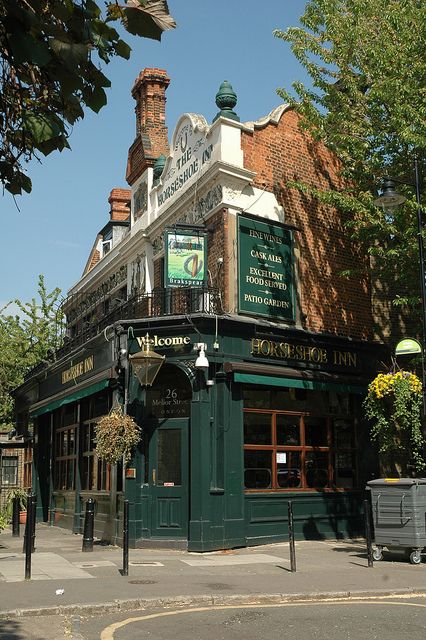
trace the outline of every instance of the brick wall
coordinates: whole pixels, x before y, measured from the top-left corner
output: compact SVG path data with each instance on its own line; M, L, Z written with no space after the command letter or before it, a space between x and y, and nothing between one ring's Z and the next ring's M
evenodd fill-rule
M124 221L129 219L130 215L130 208L131 190L129 189L115 188L111 190L108 200L110 207L110 220L115 221Z
M7 447L3 446L2 448L0 460L2 461L6 458L10 457L14 459L17 458L18 465L17 474L17 480L16 484L6 485L3 486L1 480L2 470L0 466L0 510L5 508L7 503L8 494L11 489L21 488L28 490L31 486L31 468L32 452L30 448L22 446L18 447Z
M227 209L222 209L206 221L207 240L207 254L208 286L219 289L225 294L225 276L227 267L226 262L226 234L228 222L228 213ZM154 262L154 288L161 287L163 262L158 257Z
M219 289L226 299L225 261L226 253L226 235L228 220L228 213L227 209L222 209L209 219L206 224L207 233L208 261L207 259L208 277L208 286Z
M334 208L323 205L314 197L288 186L289 181L298 180L321 189L328 189L339 184L337 161L323 145L312 140L309 135L298 128L298 116L293 110L284 111L278 124L271 123L253 132L242 132L242 144L245 166L256 172L255 186L273 191L285 211L285 222L295 226L300 230L295 233L295 240L300 252L300 260L298 265L302 326L308 330L316 332L325 332L369 340L372 336L372 325L369 278L366 274L367 259L349 238L344 226L344 216ZM351 268L360 268L360 275L347 279L340 272Z

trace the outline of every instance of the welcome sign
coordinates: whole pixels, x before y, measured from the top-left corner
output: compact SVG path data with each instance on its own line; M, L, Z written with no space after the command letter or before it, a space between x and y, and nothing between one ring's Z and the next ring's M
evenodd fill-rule
M240 215L238 219L238 253L239 311L276 320L294 321L294 301L292 231L283 225L261 221L257 218Z

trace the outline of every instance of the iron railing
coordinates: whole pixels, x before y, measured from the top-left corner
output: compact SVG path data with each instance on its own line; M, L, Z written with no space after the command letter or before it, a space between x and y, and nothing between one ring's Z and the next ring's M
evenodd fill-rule
M221 292L216 288L204 287L206 288L187 288L157 289L148 294L132 296L121 303L117 302L115 306L106 313L100 310L94 309L89 319L77 320L74 325L68 326L68 335L64 336L62 346L52 353L49 358L52 362L60 359L78 347L83 345L92 338L99 334L107 327L121 320L128 320L181 315L185 316L197 313L204 313L214 315L223 315ZM34 368L27 374L26 379L45 367L46 361ZM66 305L69 310L69 300Z

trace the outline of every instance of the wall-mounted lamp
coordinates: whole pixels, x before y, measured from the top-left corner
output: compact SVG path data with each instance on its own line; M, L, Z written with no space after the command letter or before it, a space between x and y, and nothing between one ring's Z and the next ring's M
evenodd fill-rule
M209 362L206 356L205 351L207 349L207 345L204 343L196 343L193 348L198 351L198 356L195 362L195 367L202 371L207 372L209 367Z
M150 338L147 332L144 341L143 349L135 354L129 356L129 360L132 365L134 374L138 379L141 386L152 386L153 383L159 371L165 360L165 356L160 355L155 352L150 350L150 346L153 341Z

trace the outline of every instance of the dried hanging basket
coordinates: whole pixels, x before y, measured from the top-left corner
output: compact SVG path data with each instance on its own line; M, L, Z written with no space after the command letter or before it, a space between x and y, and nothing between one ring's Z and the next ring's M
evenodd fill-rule
M111 464L115 464L124 458L125 463L129 462L133 450L140 441L141 437L141 430L132 417L128 415L123 414L121 407L114 407L108 415L102 417L97 423L95 429L95 433L96 453L99 458Z

